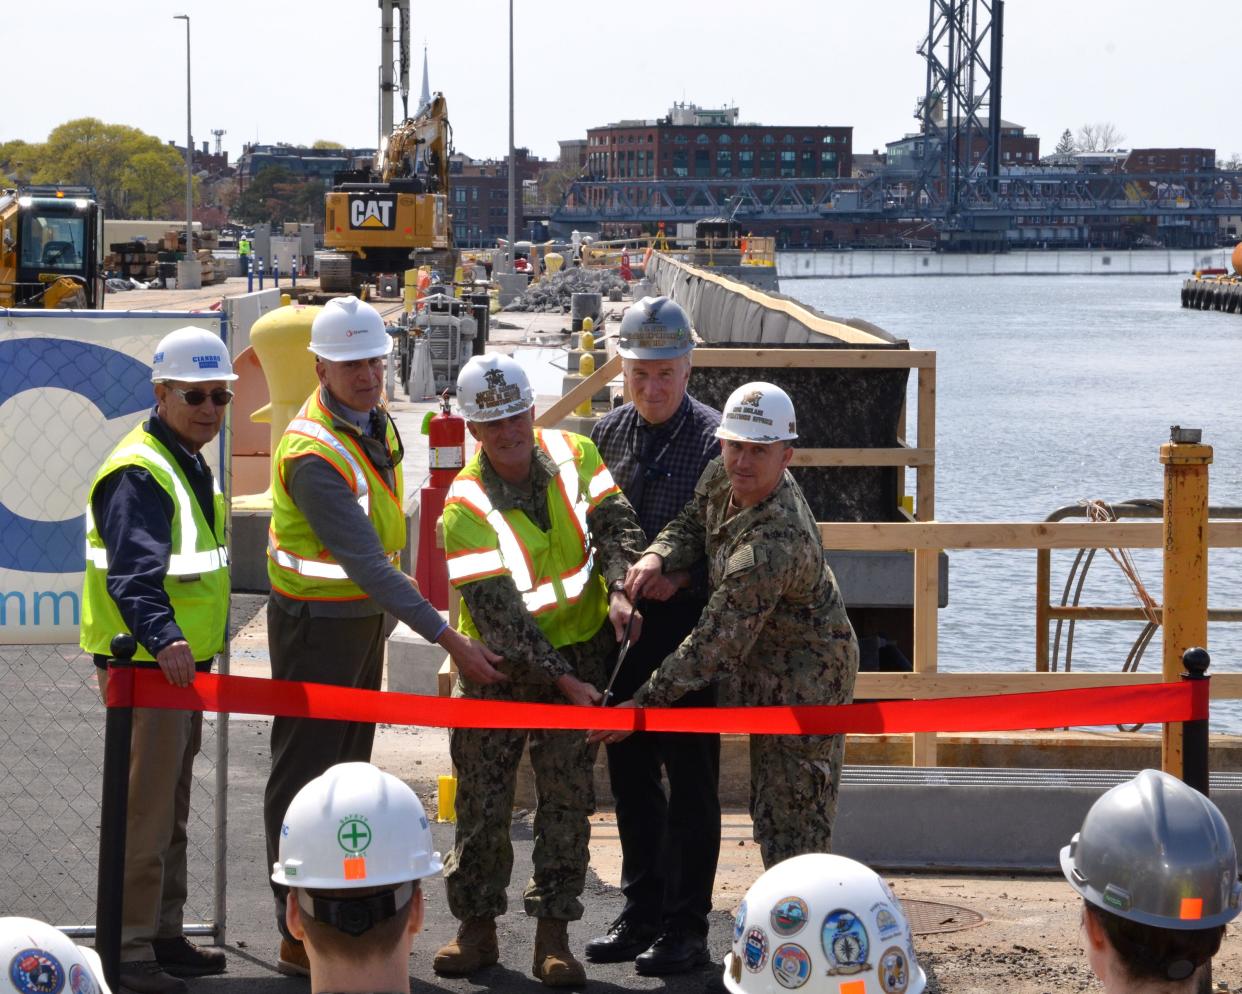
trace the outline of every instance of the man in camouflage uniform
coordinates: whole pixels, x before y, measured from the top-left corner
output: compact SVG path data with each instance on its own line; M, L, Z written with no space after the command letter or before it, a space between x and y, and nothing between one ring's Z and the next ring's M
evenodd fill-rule
M626 591L635 600L652 580L707 555L711 598L694 630L633 696L632 706L663 706L728 674L734 678L740 700L749 706L850 703L858 664L858 646L839 591L824 558L817 524L799 488L787 471L797 433L792 403L781 388L762 382L747 384L729 396L717 435L722 439L722 457L712 462L699 480L693 500L659 535L627 576ZM750 740L752 817L765 868L804 852L829 852L845 743L843 735L754 736ZM595 741L614 741L621 733L593 734Z
M622 580L646 541L632 508L616 486L593 443L581 435L533 428L533 393L521 367L508 356L493 354L472 359L459 376L458 395L472 435L483 446L450 487L443 518L449 577L462 596L461 631L486 640L505 657L485 683L458 677L453 696L486 700L599 705L610 658L633 611ZM498 961L495 918L504 912L513 859L510 832L516 770L527 741L535 777L534 871L524 895L526 913L538 919L533 972L548 987L583 984L586 971L568 948L567 921L580 919L588 856L589 816L594 809L593 750L582 732L459 728L452 731L449 743L458 778L456 839L443 871L450 910L462 923L456 939L438 951L432 966L440 975L465 976Z

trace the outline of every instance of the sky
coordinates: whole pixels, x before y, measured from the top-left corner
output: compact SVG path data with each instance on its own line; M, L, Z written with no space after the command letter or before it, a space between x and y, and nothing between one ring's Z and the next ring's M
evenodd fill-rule
M855 152L867 152L918 128L912 114L925 88L925 61L916 53L928 27L928 0L750 0L645 0L636 4L515 0L515 143L546 159L558 155L558 139L585 137L586 129L625 118L656 118L682 99L706 107L737 105L744 122L853 126ZM172 15L191 15L193 127L196 146L224 128L223 146L234 159L246 142L308 144L322 138L357 147L375 147L378 128L379 9L375 0L120 0L60 0L52 14L40 3L5 0L4 34L31 43L4 47L4 77L22 81L0 108L0 140L42 141L56 124L89 115L183 143L185 134L185 23ZM1229 109L1236 78L1236 31L1170 3L1148 0L1009 0L1005 7L1003 117L1039 135L1046 155L1064 130L1106 120L1121 130L1124 147L1171 146L1215 147L1220 158L1242 150L1242 116ZM427 3L412 0L411 91L416 103L426 42L432 89L445 93L457 150L477 158L502 157L508 147L508 5L502 0Z

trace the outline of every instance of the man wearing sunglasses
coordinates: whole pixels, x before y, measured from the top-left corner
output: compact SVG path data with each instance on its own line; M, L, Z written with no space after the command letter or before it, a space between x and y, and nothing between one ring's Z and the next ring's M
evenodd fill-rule
M606 748L623 859L621 885L626 904L607 934L586 944L586 955L594 962L634 962L639 974L656 975L682 973L707 961L706 935L721 832L718 793L720 740L717 734L640 733ZM697 479L721 449L715 435L721 415L687 393L693 343L689 317L679 305L666 297L647 297L630 307L622 319L619 341L625 379L632 401L600 419L591 436L637 514L649 544L692 498ZM647 590L642 606L644 634L626 657L613 687L617 701L627 700L695 627L709 595L704 561L665 576ZM714 684L682 697L683 706L713 706L717 698ZM667 799L662 786L662 770L668 774Z
M393 341L374 307L351 296L330 301L313 320L310 343L320 384L287 427L276 450L268 566L271 593L267 609L269 653L273 678L376 690L381 687L386 639L398 620L450 653L461 671L484 683L500 676L492 666L501 659L480 643L449 627L398 565L407 538L402 467L403 448L395 425L382 404L385 362ZM301 788L339 762L370 762L375 723L274 718L271 733L272 766L263 801L269 864L278 859L284 813ZM276 921L283 937L277 966L281 973L307 975L310 967L304 947L288 930L285 915L287 887L273 881Z
M169 333L158 345L152 365L155 405L150 417L127 434L98 471L88 499L86 563L81 634L82 649L94 653L101 693L106 697L107 661L113 636L125 632L136 638L136 665L159 668L172 685L188 686L224 646L230 591L226 546L227 506L200 451L219 434L232 393L226 385L235 379L227 349L217 335L193 326ZM128 800L120 988L140 994L182 994L188 989L183 978L224 972L225 954L190 943L183 935L182 914L187 891L186 863L187 823L193 762L200 745L202 713L140 708L134 711Z

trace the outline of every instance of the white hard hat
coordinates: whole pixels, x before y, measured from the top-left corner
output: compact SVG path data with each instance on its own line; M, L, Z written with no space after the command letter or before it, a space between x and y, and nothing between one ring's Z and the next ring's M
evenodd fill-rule
M313 320L309 350L320 358L331 361L349 361L387 356L392 347L392 338L387 331L382 318L373 306L353 296L331 299Z
M380 887L419 879L439 872L443 868L439 853L432 850L432 836L422 804L408 784L368 763L356 762L337 764L301 788L286 811L279 842L279 861L273 865L272 881L289 887L338 890Z
M912 934L901 906L885 881L867 866L842 856L817 853L796 856L771 867L749 889L735 918L731 951L724 960L724 985L733 994L772 994L805 987L807 994L837 994L849 980L851 994L922 994L927 980L914 955Z
M525 372L517 361L505 354L492 353L473 357L462 368L457 379L457 395L463 414L468 421L483 422L504 419L528 410L534 405L534 393Z
M184 382L229 381L236 380L228 351L220 338L206 329L194 326L187 326L168 333L158 344L152 362L151 382L171 380Z
M797 439L796 419L792 401L786 392L774 384L758 381L745 384L734 391L724 405L721 423L714 434L718 438L736 441L765 443Z
M0 994L110 994L96 950L77 945L55 927L33 919L21 917L3 917L0 923Z

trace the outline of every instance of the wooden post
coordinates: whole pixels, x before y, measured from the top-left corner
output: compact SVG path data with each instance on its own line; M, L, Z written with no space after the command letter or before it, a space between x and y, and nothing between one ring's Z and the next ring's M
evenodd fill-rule
M1051 573L1051 551L1046 549L1038 549L1037 555L1035 622L1036 626L1035 637L1035 668L1037 672L1048 672L1050 664L1049 629L1049 616Z
M921 674L933 673L937 670L938 580L939 549L914 549L913 631L914 671ZM919 367L918 378L917 445L924 451L935 452L935 367ZM916 516L919 521L930 522L935 519L934 460L928 465L919 465L916 470ZM917 766L936 766L936 733L918 733L913 736L912 765Z
M1172 426L1169 442L1161 446L1160 459L1165 468L1163 543L1164 553L1163 581L1164 585L1162 671L1165 682L1177 681L1181 678L1183 653L1189 648L1207 646L1208 522L1208 497L1209 467L1213 457L1212 448L1201 443L1201 430ZM1183 776L1183 731L1181 723L1165 723L1162 741L1162 770L1180 778Z

